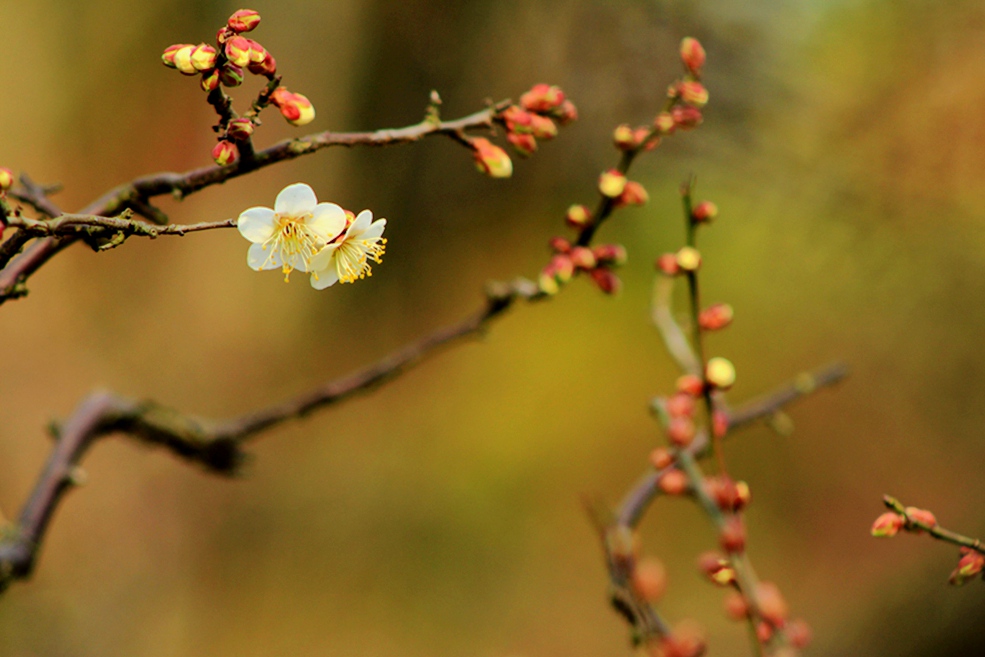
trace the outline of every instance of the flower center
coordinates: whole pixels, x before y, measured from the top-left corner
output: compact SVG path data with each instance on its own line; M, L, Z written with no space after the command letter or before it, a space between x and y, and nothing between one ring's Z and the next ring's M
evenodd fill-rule
M385 250L386 239L379 237L360 238L345 240L339 245L335 253L336 269L341 283L351 283L355 281L372 275L369 260L380 263Z
M263 249L271 248L264 265L268 264L275 255L279 257L286 282L289 278L290 273L295 269L301 269L307 271L310 258L324 245L320 239L307 225L307 220L312 217L311 212L299 216L275 214L275 231L262 245Z

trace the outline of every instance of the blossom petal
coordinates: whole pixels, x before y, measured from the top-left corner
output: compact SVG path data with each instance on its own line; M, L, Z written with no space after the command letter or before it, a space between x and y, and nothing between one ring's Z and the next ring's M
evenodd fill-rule
M340 242L327 245L323 248L310 259L308 265L308 271L317 272L330 267L334 268L332 256L335 251L339 246Z
M386 224L386 219L381 219L374 222L366 229L361 237L364 239L372 239L381 237Z
M348 232L349 235L357 235L364 232L371 224L373 216L372 211L367 209L360 212L355 219Z
M299 216L313 211L317 204L317 198L311 187L304 183L295 183L284 188L275 199L274 211L279 214L293 216Z
M324 269L313 271L310 278L310 283L313 288L321 290L334 285L339 279L335 266L331 266Z
M313 212L313 216L306 222L308 227L316 234L326 242L330 241L340 234L344 230L346 223L346 215L344 210L336 204L332 203L319 203L315 208Z
M237 221L237 226L239 231L245 238L254 243L262 243L271 237L274 232L274 211L269 208L263 207L254 207L248 209L241 213Z
M282 267L280 255L277 251L271 251L263 248L263 244L255 243L249 247L247 262L248 266L256 271L275 269Z

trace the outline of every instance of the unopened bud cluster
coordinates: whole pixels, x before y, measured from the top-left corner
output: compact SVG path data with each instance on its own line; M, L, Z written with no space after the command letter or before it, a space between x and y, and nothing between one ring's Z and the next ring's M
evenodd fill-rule
M519 104L510 105L496 115L494 119L505 127L507 142L522 156L527 157L536 152L539 140L551 140L558 135L558 125L565 125L577 119L578 113L574 105L559 87L542 83L536 85L522 95ZM491 177L498 178L510 177L513 171L512 162L505 151L484 138L471 139L477 169Z
M277 77L276 59L260 43L243 35L255 29L260 23L260 13L250 9L241 9L232 14L225 25L217 31L216 44L173 44L163 51L162 60L165 65L189 76L199 76L201 89L210 93L210 103L219 104L212 94L222 87L232 88L242 84L247 73L264 77L275 86ZM315 111L310 101L304 95L291 92L284 87L277 87L270 93L262 93L255 105L257 111L267 104L275 105L290 124L298 126L305 125L314 119ZM251 115L249 118L235 118L219 126L220 140L212 152L213 158L218 165L234 164L240 158L237 144L250 138L256 123Z
M550 240L550 245L554 254L550 262L540 273L539 286L542 292L553 295L557 293L562 285L568 282L578 273L586 273L602 291L608 294L615 294L620 290L621 282L613 269L625 263L627 256L625 248L617 244L604 244L592 247L573 244L563 237L556 237Z

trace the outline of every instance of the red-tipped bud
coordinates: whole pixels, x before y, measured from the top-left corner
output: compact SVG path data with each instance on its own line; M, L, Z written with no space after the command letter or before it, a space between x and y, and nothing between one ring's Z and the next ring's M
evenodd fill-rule
M501 148L493 144L487 138L479 137L472 140L473 155L478 170L493 178L507 178L511 176L513 171L512 162L506 152Z
M787 604L782 595L778 587L772 582L760 582L756 587L756 597L757 607L763 618L774 626L782 626L788 617L789 611Z
M263 46L257 42L251 39L246 39L249 46L250 60L249 65L256 64L261 64L265 61L269 54Z
M680 249L676 254L676 261L679 268L684 271L691 272L695 271L701 266L701 256L699 251L693 247L685 246Z
M716 552L706 552L698 557L698 567L700 571L706 575L711 582L718 586L723 587L731 584L735 582L735 572L728 559Z
M717 216L718 212L717 205L709 201L703 201L694 207L691 214L691 218L694 223L708 223Z
M918 522L932 528L937 526L937 521L933 513L927 510L921 509L914 507L908 507L904 510L910 522L907 522L905 528L909 531L916 533L921 533L922 529L912 524L912 522Z
M171 59L175 68L185 75L194 75L199 72L194 66L191 59L192 54L197 47L193 45L185 45L175 50Z
M573 122L578 119L578 112L576 106L569 100L564 100L558 108L553 111L552 114L559 124L563 126Z
M508 132L506 136L507 140L521 156L527 157L533 154L537 149L537 144L536 140L532 134L526 133Z
M216 36L216 41L220 46L225 44L226 41L231 38L236 36L236 33L231 30L226 26L224 26L218 30Z
M729 553L740 553L744 551L746 540L746 533L740 516L734 515L728 517L719 535L720 544L725 551Z
M546 267L542 271L538 278L538 286L541 292L548 295L552 295L557 294L560 288L555 276L550 270L550 267Z
M230 87L239 86L244 80L244 72L241 67L231 63L227 63L219 69L219 80L223 86Z
M581 229L590 224L592 218L592 214L590 210L587 206L575 204L569 207L566 213L565 221L571 228Z
M5 192L12 187L14 180L14 176L11 170L0 166L0 193Z
M704 330L712 331L722 329L728 326L732 321L734 313L732 308L729 304L721 303L710 305L699 313L699 326Z
M194 48L190 56L190 61L195 70L201 72L211 71L215 67L216 59L216 52L215 48L209 45L202 43Z
M212 150L211 154L216 164L223 166L235 163L239 158L239 150L235 143L225 140L218 142Z
M769 642L772 638L774 634L774 627L765 621L757 622L755 629L755 633L758 641L762 644Z
M679 495L683 494L689 490L689 485L687 476L682 470L674 469L665 472L661 475L658 482L658 486L665 494L672 495Z
M954 585L962 585L968 580L979 574L985 566L985 555L967 547L962 547L961 550L962 555L956 568L951 574L949 582Z
M675 107L670 111L676 128L683 130L688 130L696 127L702 123L703 119L701 111L697 108L692 106L679 106Z
M650 463L658 470L662 470L672 465L675 460L673 456L667 448L663 447L657 447L650 453Z
M237 118L230 120L227 129L226 136L231 139L241 141L248 139L252 135L254 128L252 121L247 118Z
M786 624L784 629L787 639L792 647L799 650L806 648L810 643L813 637L811 626L801 619L794 619Z
M532 113L530 126L533 136L538 139L549 140L555 138L558 133L558 129L554 121L549 118Z
M251 31L257 27L261 19L257 11L249 9L240 9L232 14L227 21L227 26L229 30L238 33L242 33Z
M598 263L596 258L592 250L586 247L581 246L577 246L571 249L570 257L575 267L586 271L594 269Z
M726 614L728 618L734 621L742 621L748 618L750 610L748 602L744 596L737 591L730 591L725 596L723 600Z
M706 477L703 483L704 489L706 493L716 504L723 511L737 511L740 505L739 499L739 495L736 484L731 478L726 475L720 475ZM746 489L748 492L748 485Z
M627 181L624 189L616 201L617 207L634 206L641 206L648 202L649 198L648 194L644 187L639 183L635 181Z
M647 127L640 127L635 129L634 134L634 138L637 144L641 145L644 151L651 151L657 147L661 141L659 137L651 134L651 129Z
M666 571L662 562L654 558L645 558L640 560L634 569L631 578L631 584L634 592L639 599L651 603L658 601L666 589L667 580Z
M696 429L694 421L690 417L682 416L671 418L666 431L668 439L671 443L678 447L684 448L689 446L692 442L696 434Z
M289 123L295 126L302 126L311 122L315 117L315 109L307 97L299 93L293 93L288 91L283 87L279 87L271 96L271 100L278 108L282 115ZM275 95L277 95L277 101L273 100ZM285 91L280 92L281 88Z
M875 537L890 537L895 536L904 525L905 519L900 515L894 512L887 512L882 514L876 519L871 528L871 535Z
M621 289L621 281L617 275L612 271L608 269L599 267L589 272L592 279L602 292L611 295L615 295L619 293Z
M675 276L680 273L680 268L678 264L676 254L670 253L660 255L655 263L657 269L666 275L671 276Z
M741 480L736 482L735 483L735 497L734 510L739 511L745 509L751 502L751 490L747 482Z
M691 37L685 37L680 44L680 54L683 64L692 75L696 77L700 77L701 71L706 59L706 54L704 49L700 43L695 39Z
M251 48L249 40L244 37L238 36L227 39L224 45L225 55L229 62L243 68L250 63Z
M621 124L614 129L613 136L613 142L618 149L626 151L635 149L638 145L635 136L635 132L631 126L627 124Z
M601 173L598 184L598 189L602 195L611 198L617 198L624 192L627 182L626 175L616 169L611 169Z
M729 360L722 357L715 357L710 359L706 365L705 372L705 379L709 385L721 390L727 390L734 385L736 378L736 374L734 366Z
M675 386L678 391L696 398L704 394L704 383L701 378L692 374L686 374L679 377L676 381Z
M532 114L526 110L516 105L511 105L502 111L500 115L506 125L508 132L529 134L533 132L532 123L533 123Z
M571 245L570 241L562 237L557 236L549 239L549 245L553 252L557 253L566 254L571 251Z
M190 44L175 44L167 47L162 54L162 63L171 68L177 68L177 64L175 62L175 56L177 52L185 48L195 48ZM189 59L188 65L190 65L190 57L191 51L188 51Z
M669 112L662 112L655 117L654 128L659 134L666 135L673 133L676 128L676 122L673 115Z
M624 246L617 244L605 244L594 247L593 252L597 261L601 264L616 266L620 266L626 263L628 256Z
M707 90L700 82L692 81L686 81L679 84L677 90L677 94L683 102L698 108L705 106L710 98Z
M575 270L574 264L570 256L559 254L553 257L548 267L552 272L559 283L567 283L573 277Z
M682 392L677 392L670 396L665 405L669 417L685 417L690 418L694 417L694 413L697 409L697 405L694 401L694 397Z
M254 61L251 54L251 60L247 68L248 68L249 72L255 75L262 75L268 78L273 78L276 73L277 67L275 58L268 52L261 62Z
M536 85L521 96L520 102L523 107L529 111L543 113L549 113L561 106L565 99L565 93L558 87L541 83Z
M201 78L200 85L203 90L207 92L210 92L214 90L219 86L220 80L220 73L218 69L214 69L207 73L203 73Z
M702 629L695 622L684 620L674 630L672 634L661 639L654 654L660 657L699 657L704 654L707 648Z

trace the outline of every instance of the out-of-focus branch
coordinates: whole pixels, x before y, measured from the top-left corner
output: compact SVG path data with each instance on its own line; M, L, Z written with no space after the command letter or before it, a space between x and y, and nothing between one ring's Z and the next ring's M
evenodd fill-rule
M62 214L62 210L49 199L49 195L61 190L61 185L44 186L34 182L27 174L22 173L18 179L22 187L8 191L9 196L28 205L40 213L49 217L55 217Z
M80 481L79 463L96 440L109 434L122 433L167 450L216 474L234 475L246 457L241 445L265 430L367 391L401 374L442 346L482 331L489 322L504 313L518 300L538 300L544 297L535 284L522 278L510 283L494 283L488 287L484 306L456 324L440 329L410 344L363 369L272 407L219 422L199 420L153 402L137 402L106 392L95 392L83 401L67 421L55 429L55 447L37 484L21 513L17 525L0 540L0 592L15 580L29 577L34 567L43 538L55 509L67 491Z
M430 116L419 123L402 128L363 132L338 133L327 131L295 139L286 140L255 153L251 161L222 166L213 165L180 173L160 173L138 178L109 191L82 209L77 215L109 217L130 209L156 223L166 220L161 212L149 204L149 199L166 194L182 198L210 186L218 184L264 167L312 153L331 146L385 146L413 142L435 135L444 135L461 142L467 130L493 127L495 115L509 105L509 101L502 101L483 110L455 120L442 121ZM25 253L8 264L0 272L0 304L26 294L26 282L29 277L62 249L81 238L77 235L43 237L26 249ZM22 199L51 217L59 217L64 213L28 189Z
M945 529L935 523L931 524L918 515L914 514L897 499L888 495L884 495L883 502L886 507L901 516L904 522L904 527L911 531L918 530L924 531L934 538L980 553L985 555L985 546L980 539L973 538Z

